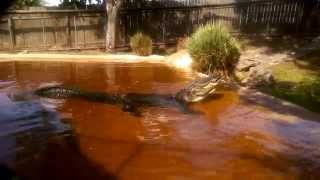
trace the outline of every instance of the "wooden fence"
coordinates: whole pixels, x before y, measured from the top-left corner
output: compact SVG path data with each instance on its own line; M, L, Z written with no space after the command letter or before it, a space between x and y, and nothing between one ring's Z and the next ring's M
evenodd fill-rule
M20 50L24 49L33 50L49 50L74 49L103 48L105 43L105 12L101 10L86 11L82 10L60 10L30 11L12 11L3 16L0 22L0 50Z
M320 0L249 0L155 0L151 1L135 0L125 0L124 4L120 12L117 28L117 47L121 47L128 46L130 36L137 32L142 32L151 36L156 44L160 44L175 43L177 38L190 35L198 27L207 23L222 23L229 27L231 32L236 33L265 33L270 34L301 33L316 34L320 32ZM105 48L105 35L106 13L102 10L47 10L45 11L18 11L10 12L3 16L0 22L0 50L13 50L28 49L43 50L70 49Z
M150 1L141 5L128 0L121 14L119 26L118 46L127 45L130 37L136 32L140 31L149 35L158 43L165 43L176 42L176 37L186 36L190 35L198 27L207 23L221 23L229 27L231 32L236 33L259 33L274 34L301 33L314 34L319 33L320 27L320 0L262 0L248 1L244 0L214 1L196 0L176 1L173 3L164 3L168 1Z

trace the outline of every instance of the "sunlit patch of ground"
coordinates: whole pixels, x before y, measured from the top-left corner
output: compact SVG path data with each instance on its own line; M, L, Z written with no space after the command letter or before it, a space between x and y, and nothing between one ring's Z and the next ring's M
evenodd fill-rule
M167 57L166 61L170 64L177 68L182 69L191 69L192 59L186 50L181 50Z

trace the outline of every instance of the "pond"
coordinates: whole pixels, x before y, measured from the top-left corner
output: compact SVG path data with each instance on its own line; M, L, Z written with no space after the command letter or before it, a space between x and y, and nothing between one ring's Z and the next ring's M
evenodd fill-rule
M185 114L174 108L153 107L143 108L140 118L124 112L117 106L78 99L55 99L41 98L33 95L32 91L42 86L59 83L65 85L78 87L88 90L119 93L139 93L174 94L193 80L196 75L191 72L173 69L161 64L87 63L44 62L2 62L0 68L0 173L14 174L27 179L60 179L64 180L77 179L113 179L138 180L188 179L315 179L320 176L320 123L273 112L269 109L246 103L236 91L220 90L218 98L191 105L193 109L203 112L199 114Z

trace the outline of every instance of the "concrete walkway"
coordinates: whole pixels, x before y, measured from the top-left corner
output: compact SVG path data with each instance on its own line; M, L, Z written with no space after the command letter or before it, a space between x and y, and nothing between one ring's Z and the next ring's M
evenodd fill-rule
M125 54L111 54L85 55L63 54L58 54L60 53L54 54L32 53L22 53L14 54L4 53L0 53L0 62L15 61L51 61L72 62L116 62L135 63L139 62L158 63L162 63L165 61L165 57L160 55L142 56L133 55Z

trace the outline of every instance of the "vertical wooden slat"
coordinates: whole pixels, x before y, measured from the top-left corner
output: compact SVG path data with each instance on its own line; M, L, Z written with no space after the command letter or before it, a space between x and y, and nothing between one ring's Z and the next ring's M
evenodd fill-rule
M249 4L246 9L246 14L245 25L247 25L249 20L249 14L250 8L250 4Z
M295 8L295 4L294 4L293 0L290 0L289 12L289 16L288 23L291 24L292 23L294 8Z
M256 4L253 4L252 9L253 7L252 18L252 23L255 24L257 19L257 8L258 8Z
M289 24L290 24L291 13L292 5L291 0L288 0L287 9L287 18L286 23Z
M44 19L39 20L41 21L42 31L42 37L43 43L43 47L46 47L46 37L45 30Z
M266 5L264 4L262 4L262 15L261 20L262 24L265 24L266 22Z
M276 4L275 7L275 15L274 13L275 19L274 23L276 26L279 22L279 8L280 10L279 6L280 8L280 3L278 2L274 3Z
M292 12L291 23L294 24L295 22L297 11L297 7L298 5L296 1L292 3L294 4L293 7Z
M286 4L284 6L284 20L283 21L286 25L288 23L289 11L288 10L289 4L288 3L290 2L286 1Z
M287 3L288 2L284 1L282 11L282 21L281 19L282 24L285 24L286 22L286 16L287 18L286 14L287 16L286 11Z
M243 18L243 9L244 8L240 7L240 16L238 17L239 19L239 24L238 27L240 31L241 29Z
M272 5L271 21L272 26L274 23L275 25L276 17L276 3L273 2Z
M123 35L124 33L124 44L128 44L128 34L127 33L128 29L127 31L128 27L128 23L129 25L127 15L126 14L122 16L124 20L124 27L123 25L124 30Z
M265 23L268 24L270 23L270 19L271 9L271 4L272 3L268 2L265 7L265 17L266 15L265 19Z
M75 47L78 48L78 44L77 29L76 17L74 14L73 18L73 22L75 23L73 23L74 27L74 36L75 42L74 40L75 44Z
M282 13L283 7L283 2L279 2L279 6L278 13L279 11L278 16L278 21L277 25L281 25L282 21L282 19L283 11Z
M166 28L166 22L165 24L166 20L166 14L162 12L161 14L162 18L162 42L165 43L165 38L166 30L165 26Z
M85 49L87 44L86 39L86 28L83 28L83 46ZM84 25L86 25L85 22Z
M59 42L58 37L58 30L57 32L58 27L56 26L52 29L54 30L54 34L55 46L59 45L58 44L58 40Z
M70 20L70 15L68 14L66 18L67 18L66 22L67 20L66 28L67 40L67 44L70 49L71 47L71 43L72 45L71 40L71 27L70 23L71 25Z
M288 12L289 10L288 14L289 12L288 23L291 24L292 22L292 16L294 8L294 2L291 0L289 2L290 6L289 4L289 8Z
M258 21L261 21L260 17L261 9L260 10L261 6L262 5L258 4L256 6L256 17L255 22L256 24L260 22Z
M12 47L9 47L13 50L15 47L15 34L13 22L11 15L8 19L8 29L10 37L10 46Z

